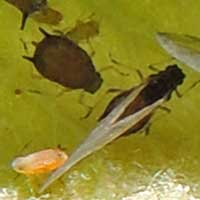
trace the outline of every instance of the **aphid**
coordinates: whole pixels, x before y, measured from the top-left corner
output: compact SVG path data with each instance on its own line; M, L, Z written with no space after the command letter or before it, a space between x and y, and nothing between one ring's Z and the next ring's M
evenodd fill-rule
M38 11L47 6L47 0L5 0L16 7L21 11L23 16L22 17L21 30L23 30L27 19L29 16L30 15L35 12Z
M90 93L95 93L100 87L102 83L102 79L99 73L95 71L95 67L92 61L86 51L81 48L75 43L71 40L64 36L51 35L42 29L40 27L40 31L46 36L43 40L36 45L36 49L33 57L22 56L32 62L35 66L39 73L43 75L46 78L57 83L58 83L67 88L76 89L82 89Z
M173 33L168 33L160 32L158 33L157 33L156 37L159 43L170 55L184 63L192 68L197 71L200 72L200 38L188 35Z
M139 86L123 99L104 119L100 121L99 125L94 129L80 146L76 149L67 162L61 167L54 172L47 180L41 188L39 192L43 192L47 187L60 177L72 167L80 161L91 154L100 149L117 138L133 126L150 114L155 109L163 103L166 97L164 97L156 101L152 104L143 108L137 112L123 119L116 122L116 119L123 113L125 109L139 94L146 86L145 84Z
M5 0L9 3L13 5L21 11L23 16L22 15L22 20L20 29L23 30L24 28L28 17L33 14L39 11L39 12L36 17L37 20L44 23L53 24L58 24L62 19L62 14L57 11L50 8L48 6L47 0Z
M85 41L89 43L90 39L91 39L99 35L100 31L100 29L98 21L93 18L94 14L93 12L87 19L83 21L79 20L78 19L74 27L66 33L66 36L70 38L72 40L77 43L83 42Z
M16 172L25 174L26 175L35 175L44 173L48 173L58 168L64 164L67 161L68 157L64 151L63 152L60 148L57 148L53 149L47 149L40 151L21 157L16 157L12 163L12 167Z
M35 12L32 16L37 22L53 25L58 25L63 18L63 16L60 12L49 7L44 7L44 8L39 11L40 12Z
M170 65L163 71L161 71L157 74L150 75L146 80L146 86L132 102L128 105L124 111L118 118L116 121L120 120L128 116L137 112L143 108L166 96L166 100L170 100L172 92L176 89L178 85L182 84L183 80L184 80L185 76L181 69L176 65ZM118 104L136 88L134 87L121 93L112 99L99 119L100 120L104 119L113 109ZM148 125L151 118L153 114L153 112L151 113L145 117L138 123L125 132L123 135L127 135L138 132L139 131L145 127L148 132Z

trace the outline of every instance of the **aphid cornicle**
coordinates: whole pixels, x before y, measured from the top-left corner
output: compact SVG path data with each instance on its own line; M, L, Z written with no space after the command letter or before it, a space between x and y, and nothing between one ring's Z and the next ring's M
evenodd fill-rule
M149 105L166 96L166 100L169 100L173 91L176 90L177 86L183 83L185 76L181 69L176 65L169 65L164 71L160 71L159 73L151 75L146 79L146 86L134 100L134 101L129 104L121 115L117 120L117 121L122 119L136 112ZM104 119L112 110L118 104L136 88L137 87L134 87L121 93L112 99L99 119L100 120ZM154 113L151 113L145 117L138 123L125 132L123 135L128 135L136 132L142 129L147 125L151 118L153 114Z
M91 59L85 50L84 50L71 40L64 36L51 35L42 29L40 27L40 31L46 36L43 40L36 45L36 49L33 57L32 58L25 56L24 57L33 63L40 74L41 74L46 78L57 83L58 83L67 88L76 89L82 89L90 93L95 93L100 87L102 83L102 79L99 73L95 69L95 67Z

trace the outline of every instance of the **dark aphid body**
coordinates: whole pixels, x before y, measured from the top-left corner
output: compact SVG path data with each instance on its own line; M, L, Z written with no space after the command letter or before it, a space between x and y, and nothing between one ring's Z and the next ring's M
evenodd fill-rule
M43 34L45 34L45 38L37 44L35 52L33 58L30 58L25 56L23 57L33 62L39 73L40 73L45 77L50 80L60 84L65 87L73 89L83 89L90 93L95 93L100 87L102 83L101 77L99 73L95 71L95 67L86 51L81 48L75 43L69 39L65 36L50 35L44 31L45 30L40 29Z
M178 85L182 84L183 80L184 80L185 76L181 69L176 65L171 65L166 68L166 70L160 72L149 76L146 81L146 86L134 100L131 104L129 104L122 114L117 120L117 121L137 112L138 111L164 97L168 100L170 99L172 92L176 89ZM99 119L100 120L106 117L113 109L118 104L136 88L134 87L122 93L121 93L117 96L111 101L102 115ZM124 135L128 135L136 132L140 130L146 126L151 118L153 113L151 113L144 118L130 129L124 133Z
M21 26L21 30L23 30L27 19L29 16L30 15L35 12L38 11L42 10L43 8L47 7L47 0L5 0L16 7L22 12L23 16Z

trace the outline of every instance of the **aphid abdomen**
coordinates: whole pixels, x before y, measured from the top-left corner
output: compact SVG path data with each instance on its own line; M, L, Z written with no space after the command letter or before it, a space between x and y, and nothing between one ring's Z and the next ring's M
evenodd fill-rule
M134 126L125 132L122 136L128 136L137 132L145 130L147 126L148 128L149 124L149 123L152 117L153 113L150 114L145 117Z

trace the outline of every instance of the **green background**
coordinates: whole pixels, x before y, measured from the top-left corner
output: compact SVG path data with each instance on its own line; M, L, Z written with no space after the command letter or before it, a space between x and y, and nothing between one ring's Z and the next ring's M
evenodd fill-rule
M20 199L26 199L34 194L31 186L35 187L30 179L22 175L16 178L16 173L12 171L10 164L15 157L49 147L55 147L59 144L66 148L69 155L97 124L97 118L103 111L105 107L114 94L104 94L108 88L129 88L141 82L134 70L139 68L145 76L155 73L148 69L148 64L161 63L156 65L158 69L163 69L172 62L165 62L170 58L158 44L155 38L155 32L160 31L183 33L200 36L199 18L200 2L196 1L170 0L119 0L111 1L103 0L99 1L89 0L65 0L61 1L53 0L49 2L50 6L60 11L65 19L56 27L40 24L29 17L24 32L20 31L21 14L15 7L2 0L0 4L0 126L0 187L5 188L11 188L19 192ZM199 194L200 190L199 185L200 164L199 105L200 100L199 87L195 88L184 94L188 87L195 81L200 79L200 75L188 67L179 63L186 75L185 83L180 87L180 91L183 95L182 99L173 94L172 98L166 105L172 110L170 114L160 111L156 112L149 136L138 134L119 139L83 161L67 173L62 180L64 185L58 182L48 191L52 193L48 199L55 199L59 197L63 199L98 199L103 200L120 199L125 196L131 195L139 186L147 184L155 173L162 169L172 169L175 173L184 175L183 182L191 186L195 185L195 193ZM85 114L85 108L77 102L82 91L75 90L68 92L59 97L56 96L62 87L45 79L39 79L32 76L38 73L32 64L23 59L22 55L33 55L34 48L31 44L32 41L39 41L44 37L38 30L39 25L49 31L71 27L79 20L85 19L94 11L96 19L100 25L100 35L92 39L92 44L96 52L93 60L98 70L111 64L108 55L110 51L117 60L125 64L117 67L122 71L131 75L121 76L112 70L101 72L104 82L102 87L95 95L85 94L85 100L90 105L97 104L91 116L84 121L79 118ZM21 38L26 42L28 49L24 50ZM19 96L14 93L16 89L23 90ZM41 94L32 93L27 90L39 90ZM87 44L81 43L82 48L88 49Z

